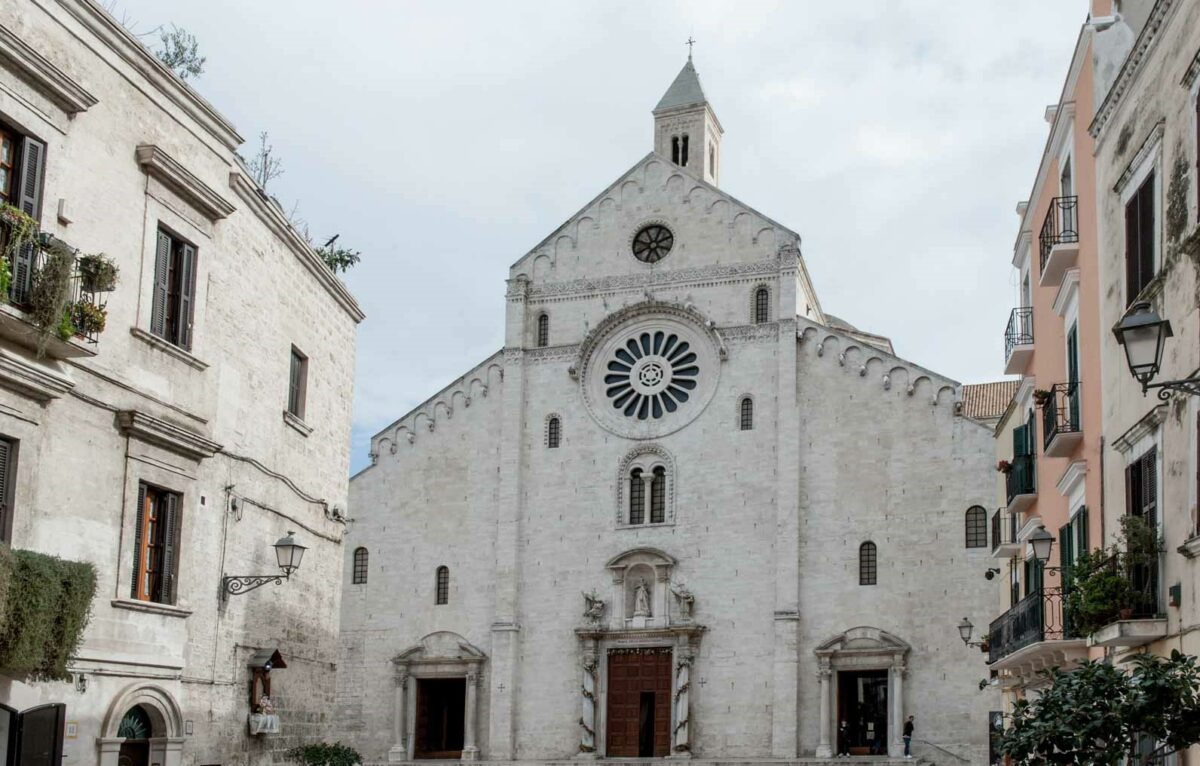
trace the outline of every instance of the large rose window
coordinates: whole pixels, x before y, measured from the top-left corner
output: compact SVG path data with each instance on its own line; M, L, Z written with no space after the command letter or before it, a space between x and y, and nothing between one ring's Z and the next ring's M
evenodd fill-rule
M596 337L585 342L581 362L583 372L582 391L586 407L594 419L609 431L627 438L656 438L684 427L701 413L713 396L720 371L720 340L715 334L704 326L704 319L694 312L675 306L657 305L637 308L624 312L625 322L614 317L599 328Z
M676 333L659 330L643 332L614 349L607 365L607 373L604 377L605 393L614 408L627 417L643 420L650 418L657 420L675 411L690 399L697 386L697 377L700 372L697 355L688 342L681 339Z

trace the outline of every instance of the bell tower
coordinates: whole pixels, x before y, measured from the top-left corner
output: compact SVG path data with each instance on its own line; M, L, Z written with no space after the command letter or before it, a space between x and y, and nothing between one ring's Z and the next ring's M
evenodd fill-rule
M703 91L689 51L688 60L653 111L655 132L654 149L660 155L714 186L718 185L720 166L720 144L723 130Z

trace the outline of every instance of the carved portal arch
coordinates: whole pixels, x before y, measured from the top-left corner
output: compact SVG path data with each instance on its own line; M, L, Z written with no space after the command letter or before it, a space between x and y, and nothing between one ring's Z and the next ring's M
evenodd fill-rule
M151 736L148 740L151 761L166 766L179 766L182 762L182 751L184 740L184 725L180 706L169 691L159 685L135 683L127 687L110 702L101 730L101 736L97 738L98 762L101 766L117 766L121 744L126 740L118 734L123 717L134 707L139 707L147 713L152 727Z
M456 632L438 631L426 635L415 644L398 653L391 661L395 668L395 689L393 719L393 745L389 751L389 760L411 760L415 758L416 731L416 681L425 678L463 678L465 682L464 730L462 760L475 760L479 757L477 730L478 688L481 682L483 667L487 660L487 655Z
M840 671L883 670L888 671L888 752L891 757L901 757L904 751L901 735L904 717L904 698L903 683L907 670L907 659L912 647L899 637L875 627L859 626L847 630L825 641L814 650L818 660L820 716L819 721L819 740L816 752L817 757L832 757L833 720L836 715L832 699L835 674Z

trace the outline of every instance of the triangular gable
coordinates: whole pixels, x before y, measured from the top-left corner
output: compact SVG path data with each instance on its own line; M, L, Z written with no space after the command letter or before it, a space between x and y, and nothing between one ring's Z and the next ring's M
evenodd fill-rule
M573 223L593 210L602 200L613 195L622 185L631 180L651 161L661 162L669 166L672 173L684 174L691 181L733 206L761 219L767 224L780 230L796 240L797 247L800 241L800 235L719 188L691 174L687 169L674 165L665 158L655 152L651 151L636 162L631 167L594 197L513 264L510 268L515 271L527 260L539 254L557 238L570 231Z

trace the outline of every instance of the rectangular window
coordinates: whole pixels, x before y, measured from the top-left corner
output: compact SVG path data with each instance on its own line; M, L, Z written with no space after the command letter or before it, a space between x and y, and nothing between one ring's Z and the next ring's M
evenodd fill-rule
M1133 196L1126 204L1125 213L1126 241L1126 305L1131 305L1155 275L1155 173L1151 172Z
M13 504L15 493L15 485L18 445L18 441L0 436L0 541L11 544L12 540Z
M308 364L308 358L294 346L291 349L287 411L297 418L304 419L305 410Z
M1126 486L1127 514L1144 518L1146 523L1157 531L1158 522L1157 515L1157 448L1152 448L1126 467ZM1133 571L1133 583L1137 598L1134 607L1136 616L1146 616L1158 613L1158 562L1148 565L1136 565Z
M0 201L18 208L36 221L40 221L42 191L45 162L45 143L25 135L0 122ZM8 298L12 303L23 306L28 304L31 293L35 252L32 245L27 245L10 254L11 277ZM0 221L0 252L8 252L9 226Z
M138 600L169 604L175 603L181 516L181 495L143 483L139 483L138 502L136 514L135 539L131 597Z
M195 246L160 228L157 233L151 319L151 332L186 350L191 350L194 313L197 256Z

